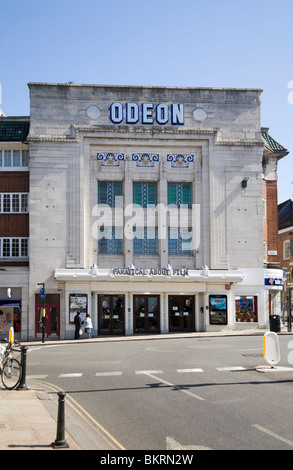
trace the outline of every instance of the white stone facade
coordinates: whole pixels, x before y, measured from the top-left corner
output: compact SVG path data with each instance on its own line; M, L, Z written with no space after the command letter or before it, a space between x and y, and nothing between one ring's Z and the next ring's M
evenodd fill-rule
M61 338L73 337L74 327L70 321L70 294L87 294L87 311L91 314L94 326L93 334L99 334L99 295L124 295L123 314L123 333L132 335L135 331L134 295L159 295L160 333L170 332L171 311L169 295L192 295L193 332L244 327L236 321L235 299L252 297L257 304L257 317L249 326L268 326L267 295L263 265L262 169L263 141L261 137L260 108L261 90L237 89L139 87L29 83L31 108L29 142L30 162L30 256L29 311L33 312L29 337L36 337L35 313L39 282L45 282L47 293L59 296L58 328L54 333ZM93 227L98 218L95 208L98 202L98 183L111 181L123 183L123 230L131 219L127 209L133 202L133 182L155 182L157 186L157 201L165 207L168 205L168 183L190 183L192 190L192 207L196 207L194 234L197 238L191 254L176 254L168 252L168 239L158 240L158 253L138 254L134 252L133 241L124 236L122 253L99 253L97 240L93 234ZM226 296L227 324L210 325L210 295ZM144 271L116 275L112 268L126 268L131 265ZM172 271L152 275L150 270L164 268L170 264ZM271 292L278 293L279 287L274 286ZM248 183L246 188L241 187L244 180ZM189 208L187 217L193 217ZM281 277L277 271L274 276Z

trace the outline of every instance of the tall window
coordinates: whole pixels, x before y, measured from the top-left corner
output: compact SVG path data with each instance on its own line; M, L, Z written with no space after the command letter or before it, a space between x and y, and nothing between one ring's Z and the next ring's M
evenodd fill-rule
M100 226L98 249L98 254L123 254L123 227L114 227L115 218L115 214L111 212L113 226L109 227ZM103 204L108 206L112 209L123 207L123 182L98 182L98 204Z
M142 227L135 227L134 231L133 248L134 254L154 255L158 254L158 230L156 226L144 226ZM149 182L133 182L133 204L139 205L145 209L150 208L157 205L158 201L157 188L157 183ZM147 220L145 218L145 223Z
M192 228L186 229L178 228L169 228L168 233L168 251L170 255L192 255Z
M283 243L283 260L291 259L290 258L290 240L285 240Z
M188 216L182 218L178 213L177 220L178 227L169 227L168 232L168 251L170 255L192 255L192 229L188 225ZM168 183L168 205L175 205L179 210L191 209L192 205L192 183ZM182 226L183 220L188 226Z
M133 185L133 203L142 206L143 208L147 208L147 206L153 205L157 205L157 183L145 182L134 182Z
M168 204L173 204L177 206L177 207L181 207L183 205L187 206L189 208L193 207L192 206L192 184L190 183L168 183Z

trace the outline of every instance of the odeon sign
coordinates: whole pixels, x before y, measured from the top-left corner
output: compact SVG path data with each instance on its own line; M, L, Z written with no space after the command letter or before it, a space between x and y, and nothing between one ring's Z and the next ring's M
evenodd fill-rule
M113 102L110 107L110 118L113 123L118 124L124 121L128 124L137 124L140 120L142 124L152 124L156 123L163 125L170 123L173 125L184 125L184 104L171 104L170 106L162 103L155 105L152 103L143 103L140 105L136 103L129 103L123 104L119 102Z

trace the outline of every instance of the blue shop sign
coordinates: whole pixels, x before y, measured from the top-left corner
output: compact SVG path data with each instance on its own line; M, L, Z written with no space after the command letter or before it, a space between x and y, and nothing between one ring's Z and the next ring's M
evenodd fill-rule
M275 278L271 277L269 278L265 278L265 285L268 286L283 286L283 279Z

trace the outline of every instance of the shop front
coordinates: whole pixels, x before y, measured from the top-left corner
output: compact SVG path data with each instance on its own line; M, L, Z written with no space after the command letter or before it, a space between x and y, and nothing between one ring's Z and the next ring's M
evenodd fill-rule
M9 337L9 330L13 327L16 340L20 340L26 337L27 317L26 315L27 307L26 291L25 287L17 287L12 281L12 276L8 273L3 273L0 282L2 281L2 286L6 284L7 287L0 287L0 340L2 340Z
M93 336L129 335L195 332L208 331L216 331L235 328L235 302L233 290L226 292L227 283L237 286L243 279L243 273L237 271L209 272L208 278L205 272L198 270L175 270L167 275L162 270L158 270L158 274L150 275L148 269L134 271L130 273L126 270L116 271L112 269L78 270L62 270L55 271L55 281L62 283L64 292L63 302L68 310L65 331L62 335L67 338L73 337L74 327L73 321L75 313L79 309L83 321L88 312L91 316L93 323Z

